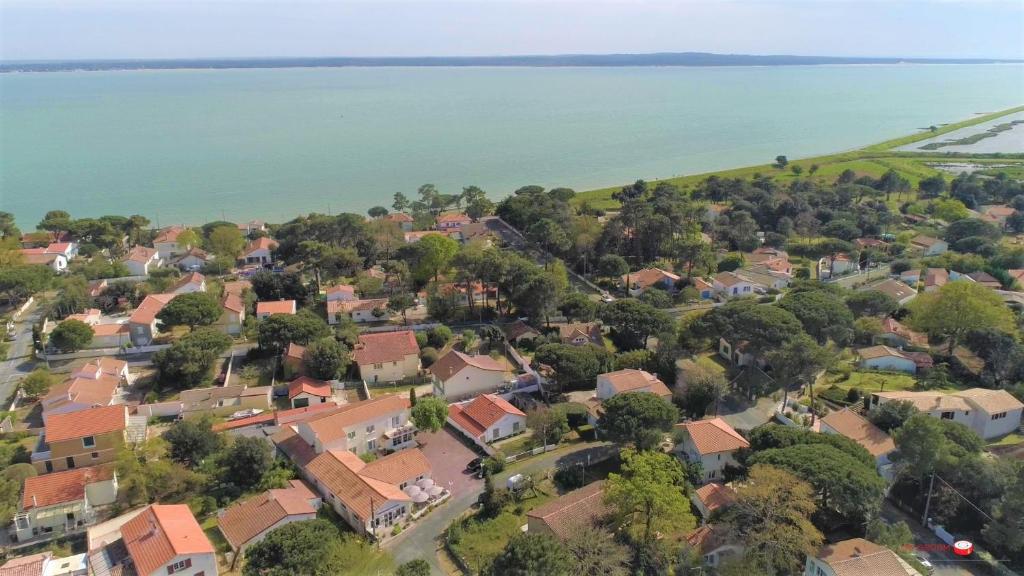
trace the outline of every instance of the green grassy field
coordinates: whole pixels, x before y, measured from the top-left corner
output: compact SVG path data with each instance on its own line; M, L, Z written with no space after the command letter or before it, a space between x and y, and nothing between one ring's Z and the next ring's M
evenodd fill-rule
M768 164L757 165L653 181L648 183L669 182L683 188L692 187L710 176L749 179L756 174L773 176L776 181L785 184L797 178L808 178L831 182L845 170L851 169L859 176L879 177L891 168L904 175L915 188L921 179L941 172L928 164L969 160L977 164L1015 164L1008 170L1024 172L1024 154L994 154L974 155L958 153L940 153L894 152L894 148L933 137L1024 110L1024 105L1006 110L939 127L936 131L925 131L872 145L858 150L801 159L790 159L789 166L797 165L804 169L801 175L794 174L790 168L780 169ZM577 193L575 200L577 204L588 203L591 207L607 210L616 209L619 203L611 198L612 193L620 189L622 185ZM811 166L817 166L816 172L810 174Z

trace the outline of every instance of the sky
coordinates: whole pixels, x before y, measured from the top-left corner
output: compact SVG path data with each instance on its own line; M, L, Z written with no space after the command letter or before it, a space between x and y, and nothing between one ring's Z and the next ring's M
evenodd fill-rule
M1024 0L414 0L0 0L0 60L73 60L78 59L363 56L448 56L595 53L699 52L843 56L986 58L1024 58Z

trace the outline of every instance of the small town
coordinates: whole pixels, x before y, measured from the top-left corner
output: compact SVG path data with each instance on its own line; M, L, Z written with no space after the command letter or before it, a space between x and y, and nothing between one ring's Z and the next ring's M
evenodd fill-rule
M340 574L563 574L874 575L961 574L953 559L962 540L993 574L1007 574L1024 559L1024 402L1024 187L1006 174L924 178L914 183L892 170L877 178L847 170L830 178L779 157L772 172L747 179L706 178L691 189L639 181L614 193L615 209L597 209L570 189L527 186L495 204L476 186L448 195L429 185L362 214L308 214L283 223L214 221L200 226L158 226L142 215L79 218L55 209L36 225L0 212L0 283L6 335L0 372L3 524L4 576L96 576Z

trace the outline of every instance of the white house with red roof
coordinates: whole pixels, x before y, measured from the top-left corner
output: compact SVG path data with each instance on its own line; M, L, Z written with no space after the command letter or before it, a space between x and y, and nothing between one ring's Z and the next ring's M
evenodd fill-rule
M199 248L194 247L177 257L173 262L180 270L187 271L193 271L198 270L207 264L215 260L215 256Z
M292 408L300 408L312 405L325 403L329 401L333 398L333 391L331 383L326 381L316 379L306 376L300 376L291 382L288 387L288 397L291 404Z
M128 365L125 361L105 357L85 365L60 384L51 388L41 401L44 424L51 415L76 412L94 407L109 406L119 403L122 384L128 384Z
M526 414L503 398L493 394L483 394L467 402L449 405L447 421L451 425L479 445L490 443L521 433L526 430Z
M645 392L652 393L664 399L671 399L672 391L655 375L643 370L633 369L624 369L617 371L597 375L596 396L598 400L604 401L616 395L631 392Z
M68 258L62 254L58 253L48 253L45 248L26 248L20 250L23 260L26 264L43 265L50 267L54 272L61 273L67 269L68 265Z
M151 294L146 296L129 318L128 325L132 344L136 346L143 346L151 344L153 339L159 334L157 316L160 312L177 294Z
M735 455L739 449L749 448L749 442L720 417L710 419L677 424L676 428L684 432L683 441L674 448L677 455L684 460L703 464L704 483L722 479L724 468L728 465L737 466Z
M177 295L198 292L206 292L206 284L205 277L201 274L197 272L191 272L181 277L170 287L168 291Z
M77 530L96 521L96 507L112 504L116 499L118 486L114 466L106 465L74 469L26 478L23 483L21 499L13 519L15 534L20 542L42 535L58 534Z
M188 229L183 226L175 225L162 229L154 239L153 244L155 248L159 253L160 259L164 261L169 261L176 256L183 254L191 248L191 244L180 243L177 238Z
M357 299L355 300L329 300L325 302L328 324L334 325L340 322L341 317L347 316L357 323L386 321L390 316L387 306L389 299Z
M417 376L421 368L420 351L413 332L408 329L394 332L372 333L360 334L351 356L358 367L361 379L370 382L394 382Z
M125 257L124 263L131 275L138 276L148 276L153 269L161 266L164 261L161 257L159 252L156 248L152 248L139 245L132 248Z
M186 504L171 505L153 504L141 510L131 512L89 530L88 541L90 545L90 563L93 574L127 574L126 569L133 569L138 576L216 576L219 572L214 548Z
M670 292L675 291L675 283L680 280L680 276L670 272L657 268L648 268L628 273L622 276L620 280L623 287L627 288L630 296L638 296L648 289L654 287L663 289Z
M263 320L275 314L295 315L296 311L296 300L281 300L279 301L274 301L258 302L256 305L256 316L258 320Z
M706 523L711 514L718 510L729 506L736 501L736 492L730 487L718 482L710 482L695 490L690 499L700 514L702 519L702 523Z
M396 212L385 215L381 220L397 224L403 232L407 232L412 231L415 220L410 215L400 212Z
M327 288L325 292L325 301L351 301L358 300L355 287L347 284L337 284Z
M268 237L260 237L251 241L244 250L241 259L246 264L254 264L264 266L273 263L273 250L277 248L278 243Z
M375 453L381 450L401 450L415 445L414 435L415 428L410 419L410 403L407 397L395 395L389 395L373 399L346 404L334 409L320 412L298 423L295 430L306 444L317 454L330 450L350 451L356 454Z
M450 230L460 228L472 222L471 218L465 214L461 213L446 213L438 216L436 220L436 229L441 230Z
M242 330L245 317L245 306L241 297L236 293L225 291L225 294L221 301L222 313L216 324L219 329L225 333L232 336L236 336L240 334Z
M480 394L494 392L506 385L506 381L510 375L508 366L504 362L485 355L469 355L452 349L427 369L434 377L434 394L452 401L466 399Z
M293 522L315 519L322 502L320 497L308 484L301 480L293 479L286 488L268 490L258 495L232 505L218 514L218 527L235 552L242 551L247 547L260 541L272 530Z

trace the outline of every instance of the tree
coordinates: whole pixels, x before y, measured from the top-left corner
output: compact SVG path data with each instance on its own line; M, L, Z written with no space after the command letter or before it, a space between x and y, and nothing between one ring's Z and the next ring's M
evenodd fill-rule
M598 274L602 277L609 278L618 278L629 272L629 267L626 261L620 256L616 254L607 254L600 257L597 263L596 269Z
M690 510L690 504L686 494L686 483L682 469L677 459L665 453L654 451L638 452L627 449L621 452L622 463L621 474L615 473L609 474L605 489L604 501L614 509L619 520L626 524L633 540L641 544L651 543L657 532L668 531L686 533L695 527L696 521Z
M163 325L168 327L179 326L188 326L191 331L198 326L208 326L216 322L222 315L223 309L218 298L211 293L201 292L193 292L176 296L156 315Z
M393 197L393 202L392 207L395 212L405 212L409 207L409 201L407 197L401 192L396 192Z
M815 433L806 428L785 426L771 423L757 427L753 430L750 437L751 451L760 452L775 449L787 448L792 446L810 444L824 444L832 447L854 458L865 466L870 467L875 466L875 460L867 450L852 440L841 435Z
M27 397L34 398L38 398L44 396L57 381L56 377L47 369L41 367L34 370L23 378L20 382L20 388Z
M169 443L169 454L173 460L194 468L211 455L215 454L221 448L221 437L212 430L212 423L209 417L205 416L198 419L184 419L173 424L164 434L164 439Z
M629 552L627 548L615 540L612 534L605 530L588 524L584 524L574 529L565 541L565 545L574 558L577 574L591 576L628 576Z
M631 392L616 395L604 401L603 405L604 411L600 420L600 428L613 441L625 443L632 442L639 450L653 449L680 418L676 407L655 394L644 392ZM652 435L652 431L659 434Z
M641 301L629 298L617 300L603 307L600 313L602 319L605 323L614 326L613 339L620 349L627 350L641 348L646 348L648 338L653 335L671 331L673 327L673 321L667 313Z
M168 348L156 352L153 356L152 361L157 370L157 378L163 385L178 389L184 389L198 386L209 377L210 370L217 357L231 346L231 338L213 328L202 328L190 333L177 341Z
M774 166L780 169L785 168L788 164L788 158L784 155L776 156Z
M242 572L244 576L324 576L342 573L345 567L334 551L339 538L339 533L336 527L327 520L315 519L286 524L269 532L263 539L247 548L245 555L245 564Z
M676 390L676 397L686 416L696 419L702 418L707 412L709 407L713 405L717 406L718 401L724 396L728 389L728 384L724 375L720 372L710 370L697 364L694 368L687 370L684 377L686 382L681 388Z
M916 408L910 401L890 401L881 404L873 408L868 412L867 417L874 425L886 432L891 432L900 427L913 415L918 412Z
M490 215L494 213L495 207L494 203L485 197L478 197L468 202L466 208L465 212L473 221L477 221L482 217Z
M934 471L941 459L945 457L948 448L940 421L926 414L917 413L913 415L897 430L892 435L898 450L897 457L905 472L916 478L920 479Z
M350 362L349 350L332 336L327 336L314 341L307 346L304 355L304 364L309 375L314 378L322 380L333 380L339 377L345 370Z
M863 291L855 291L846 296L846 305L856 317L866 316L887 316L895 312L899 307L899 303L891 296L885 293L875 290L867 290Z
M447 404L443 398L434 396L420 397L411 409L411 417L417 427L421 430L427 430L431 432L436 432L443 427L448 415L448 408Z
M61 210L53 210L47 212L37 226L41 230L45 230L53 232L55 237L60 237L62 233L68 231L72 226L72 218L68 212Z
M541 345L534 354L533 361L535 366L542 364L549 366L554 370L554 384L560 390L564 391L588 387L592 388L597 375L611 370L613 363L613 357L606 349L595 346L575 346L558 343Z
M973 282L960 280L947 283L935 292L921 294L907 305L911 312L911 325L935 338L948 339L947 352L951 356L956 347L968 333L974 330L995 329L1010 333L1015 333L1013 316L998 294L983 286Z
M571 321L586 322L593 321L596 316L598 307L596 303L590 299L587 295L580 292L573 292L566 295L560 303L559 308L563 315Z
M933 202L933 213L934 217L947 222L953 222L970 217L970 213L966 206L960 201L955 199L940 199Z
M532 576L536 575L555 576L568 576L575 572L572 556L561 543L553 537L545 534L519 533L511 538L501 553L495 558L487 572L493 576Z
M386 207L380 206L374 206L369 209L367 213L371 218L375 219L379 219L387 215L388 211Z
M69 352L74 352L82 349L89 345L92 341L94 333L92 328L87 324L81 321L72 319L61 322L50 334L49 341L53 347L59 350Z
M526 230L525 236L532 242L536 244L543 250L548 253L558 255L562 254L570 248L572 243L564 228L554 221L550 219L544 218L533 223Z
M278 274L265 270L261 270L250 276L251 287L260 301L295 300L300 306L308 299L309 291L298 274L290 273Z
M729 253L717 264L717 270L720 272L730 272L741 268L745 263L745 259L742 253Z
M866 533L866 538L871 541L887 547L897 552L901 552L905 550L907 545L911 544L914 540L914 536L908 525L902 521L890 524L879 518L876 518L868 523Z
M277 352L281 351L291 343L306 345L316 340L331 335L331 329L323 319L308 310L300 310L296 315L275 314L261 321L258 326L258 339L261 349Z
M805 556L816 554L824 537L809 519L816 509L814 489L807 483L790 473L772 466L756 465L749 470L748 481L738 487L736 502L722 513L719 520L731 540L743 542L746 550L743 558L761 572L767 574L795 574L801 572Z
M564 435L569 432L569 427L567 415L564 409L558 408L549 408L541 406L527 413L527 427L533 431L534 439L542 445L558 444Z
M210 251L220 258L234 262L242 252L245 246L245 239L238 227L231 225L222 225L212 229L208 237L208 244Z
M440 273L445 270L458 251L459 245L454 239L438 234L428 234L415 244L416 264L412 268L414 276L418 279L423 281L432 278L436 281Z
M803 326L804 330L821 345L831 339L840 345L847 345L853 338L853 314L844 304L840 296L824 289L813 290L793 291L786 294L779 302L779 306L795 315Z
M453 334L450 328L444 325L439 325L430 329L427 333L427 340L430 346L440 349L444 348L453 338Z
M403 323L408 324L407 315L407 310L415 306L415 302L413 297L411 294L404 292L400 292L390 296L387 306L392 312L401 314L403 318Z
M1010 477L1014 480L1005 490L993 508L992 519L985 527L982 533L988 546L996 553L1006 554L1019 559L1024 552L1024 470L1018 463L1016 473Z
M396 571L395 576L431 576L431 571L430 566L424 559L414 559L399 566Z
M253 437L237 437L227 451L225 458L226 464L225 479L243 490L247 490L259 484L264 476L273 466L274 461L271 449L264 439Z
M802 331L802 326L799 320L789 311L777 306L764 306L748 299L731 301L699 317L691 326L691 331L695 336L717 340L720 336L732 342L747 341L747 351L757 358L779 346Z
M809 386L813 399L813 385L818 376L832 362L833 357L829 350L819 345L806 334L799 334L785 342L777 349L769 352L764 356L773 369L773 375L777 383L781 384L783 390L787 391L795 387ZM812 420L814 415L812 410Z

